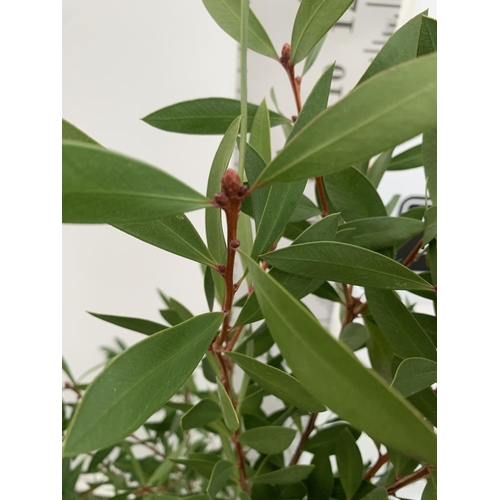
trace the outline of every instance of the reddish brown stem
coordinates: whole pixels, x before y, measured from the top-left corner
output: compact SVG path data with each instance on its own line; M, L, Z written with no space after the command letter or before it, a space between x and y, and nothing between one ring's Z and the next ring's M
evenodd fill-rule
M302 434L301 439L295 453L290 462L290 466L297 464L301 456L306 443L310 435L315 428L315 422L318 415L317 413L311 413L309 419L308 425Z
M416 245L411 251L402 263L402 265L407 266L408 266L414 262L417 257L419 251L422 246L423 242L423 239L420 239Z
M382 466L388 462L389 458L388 454L380 454L379 452L379 456L378 459L372 467L368 470L363 479L366 481L370 481L372 479Z
M63 390L66 389L68 389L72 391L76 394L78 399L80 399L82 396L81 392L76 387L71 384L67 382L66 382L63 388Z
M244 327L244 325L240 325L235 331L226 349L228 351L232 351Z
M387 491L389 495L393 495L400 489L421 479L424 479L430 476L431 472L430 466L425 466L410 474L399 479L398 479L386 487Z
M322 211L321 216L325 217L330 214L329 213L329 209L328 204L327 197L324 185L324 181L322 177L316 177L315 180Z

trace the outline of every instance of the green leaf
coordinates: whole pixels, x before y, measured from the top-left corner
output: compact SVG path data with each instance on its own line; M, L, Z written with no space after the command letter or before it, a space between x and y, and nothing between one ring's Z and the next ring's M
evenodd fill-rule
M298 116L297 120L294 125L292 131L287 140L287 143L314 118L326 108L328 104L328 100L330 96L330 90L335 63L333 63L322 74L311 91L303 107Z
M387 215L390 216L394 210L401 197L401 195L397 194L398 195L394 195L386 205L385 207L386 209Z
M392 155L394 148L391 148L380 155L376 160L373 165L369 168L367 172L367 176L370 181L375 188L378 188L384 174L389 167L391 160Z
M436 350L433 343L411 313L401 301L395 291L367 288L366 287L365 292L370 311L381 330L388 340L394 347L399 355L404 358L411 357L424 357L432 360L436 360Z
M336 104L322 112L291 140L261 174L255 184L260 186L274 182L289 182L333 173L402 143L436 125L436 55L432 54L393 67L377 75L355 89Z
M241 113L240 101L226 98L202 98L174 104L151 113L142 120L154 127L164 131L200 135L211 135L224 134ZM275 112L269 111L271 127L291 122L288 118ZM248 126L251 127L258 105L248 103Z
M213 310L215 295L215 287L212 272L213 269L207 265L204 272L204 289L205 295L207 302L208 307L210 312L214 311Z
M333 241L336 235L339 218L339 214L331 214L312 225L302 232L292 244L303 243L314 241ZM321 285L321 281L285 273L277 269L271 269L270 274L295 297L302 298L315 290ZM257 321L262 317L255 294L252 294L246 302L235 324L236 326Z
M408 218L392 217L387 216L385 217L376 217L354 220L340 226L337 234L336 241L347 243L372 250L380 250L397 245L421 233L424 228L424 224L420 221Z
M308 277L357 285L396 290L430 290L432 286L406 267L387 257L363 248L339 242L312 242L279 249L261 256L269 264L289 273Z
M304 78L305 75L309 70L315 62L327 37L327 33L314 47L311 51L306 58L302 72L301 78Z
M177 214L157 220L119 224L112 225L118 229L145 242L169 252L206 265L213 266L215 260L198 233L188 218L183 214ZM216 213L218 210L207 210L207 215Z
M340 211L343 218L348 221L371 217L387 216L385 207L378 193L366 176L354 167L350 167L345 169L324 177L325 186L328 196L336 209Z
M232 402L229 396L219 378L217 378L218 393L219 397L220 405L225 423L227 427L231 432L235 432L240 426L239 419Z
M412 357L403 360L399 366L391 386L400 392L403 396L407 397L415 394L429 387L433 384L437 382L437 363L428 359Z
M376 74L398 64L406 62L430 53L436 51L436 47L432 47L432 43L429 43L428 33L430 26L428 22L429 18L421 13L410 20L393 34L377 55L360 80L360 84ZM424 37L421 36L425 33Z
M365 314L364 321L369 332L369 336L366 342L371 365L376 372L385 380L390 383L393 377L391 367L395 350L391 343L386 338L371 316L368 318Z
M209 207L207 199L188 186L163 171L137 160L97 147L75 142L63 142L62 153L62 164L63 222L72 223L119 223L152 220L196 209Z
M216 23L230 36L240 43L241 23L241 2L238 0L203 0L204 5ZM274 59L278 59L278 56L269 37L254 13L250 9L248 21L248 37L247 44L248 48L256 52Z
M346 428L337 438L337 447L336 457L340 480L345 493L347 500L351 500L358 489L363 478L363 461L355 440Z
M168 457L173 463L185 465L187 467L191 467L197 471L201 476L207 479L210 479L214 467L220 457L214 456L209 458L208 454L194 454L197 455L204 455L199 458L186 458L188 459Z
M431 272L432 282L435 286L437 283L437 242L434 238L429 244L428 251L428 257L429 265Z
M388 500L388 496L387 491L384 487L380 486L378 486L365 496L361 499L364 500Z
M323 299L335 302L342 302L341 298L337 292L328 282L325 282L313 292L313 294Z
M75 126L66 120L62 119L62 141L66 140L73 141L82 142L102 147L100 144Z
M300 481L306 478L311 473L314 468L314 465L293 465L286 468L283 468L275 471L260 475L253 476L250 481L255 484L266 484L277 485L292 484Z
M399 170L405 170L419 167L423 165L422 150L422 145L420 144L403 152L393 157L390 162L388 170L394 171Z
M427 187L432 201L434 205L437 205L437 127L424 132L422 147L423 164L427 181Z
M322 213L317 206L308 198L304 195L302 195L297 206L289 220L289 222L297 222L305 220L314 217L318 216Z
M348 429L353 437L356 439L360 438L361 433L353 428L347 423L343 421L336 421L330 426L319 430L313 437L308 439L304 448L307 451L316 455L318 453L330 455L336 454L336 439L344 429Z
M355 351L363 347L367 340L369 335L367 330L365 326L361 324L357 323L350 323L342 329L339 339L348 347L353 351Z
M64 441L63 450L64 457L85 453L111 445L123 439L133 432L164 404L181 387L198 364L222 322L221 313L208 313L196 317L177 326L155 334L135 344L113 359L88 387L77 409Z
M260 386L266 391L282 400L288 405L294 406L307 412L321 412L326 410L325 406L315 399L303 386L297 379L285 372L240 353L233 352L229 352L225 354L236 363Z
M299 7L293 26L291 46L291 62L296 64L303 60L342 16L353 2L353 0L302 0Z
M264 98L254 117L251 129L250 139L249 143L262 158L266 164L270 162L272 154L271 148L270 125L269 112Z
M76 381L66 361L63 356L62 361L62 370L65 372L69 379L73 384L74 385L76 385Z
M311 464L315 466L312 472L307 478L308 500L330 500L331 495L330 494L332 490L334 481L331 465L328 454L324 453L315 454Z
M296 435L296 430L289 428L274 426L267 426L251 429L239 435L239 442L254 449L263 454L277 454L281 453L289 447Z
M392 390L373 372L365 368L346 346L332 337L318 322L305 307L287 292L255 262L248 257L243 256L254 281L258 300L271 333L281 352L294 374L310 393L342 418L347 419L354 426L364 431L374 439L408 454L435 464L436 456L436 437L431 427L421 417L399 394Z
M425 223L425 229L423 237L423 246L429 243L437 237L437 204L427 209L424 215Z
M211 499L214 499L218 492L225 486L227 482L233 474L235 469L233 464L226 460L219 460L215 465L212 471L208 485L206 491Z
M225 133L218 148L212 163L208 180L206 196L210 199L214 199L216 193L220 191L221 187L221 179L223 174L227 168L234 150L240 126L241 117L237 116ZM225 263L227 253L222 224L222 216L220 208L213 210L206 210L205 215L205 226L208 249L214 257L216 264ZM221 304L224 296L224 283L222 277L215 269L211 271L215 287L216 295Z
M419 57L426 54L437 51L437 20L424 15L422 21L422 26L419 43L418 52L417 56Z
M431 471L431 476L428 478L426 486L422 494L422 500L437 500L437 473L436 469Z
M121 327L147 335L150 335L169 328L165 325L148 320L130 317L126 317L100 314L87 311L90 314L95 317Z
M284 229L295 209L301 197L307 182L305 179L301 181L285 184L278 184L271 186L268 193L266 203L263 210L262 216L257 226L254 244L252 251L252 257L256 258L261 254L269 250L278 238Z
M251 145L247 144L245 152L245 172L250 184L253 183L264 168L266 164L263 158L259 154ZM266 186L266 188L256 190L251 195L252 213L256 226L258 226L264 209L266 204L270 188Z
M202 427L222 417L222 413L220 407L215 401L208 399L202 399L182 416L180 420L182 428L185 430Z
M412 313L414 317L420 325L424 330L433 343L436 348L437 346L437 317L435 316L419 313Z

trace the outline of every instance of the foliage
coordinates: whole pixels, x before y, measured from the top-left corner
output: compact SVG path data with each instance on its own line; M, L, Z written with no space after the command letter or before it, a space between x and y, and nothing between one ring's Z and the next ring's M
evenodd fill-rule
M404 301L397 291L429 301L437 312L436 21L423 13L410 20L389 39L352 92L334 106L327 107L334 64L326 69L303 104L294 65L305 59L305 71L313 64L326 35L353 1L302 0L281 57L246 0L202 0L209 13L225 32L241 43L241 101L218 98L197 99L162 108L142 119L149 125L168 132L224 135L211 166L206 196L153 166L111 151L63 119L63 221L70 223L107 223L135 238L202 265L209 312L196 316L172 297L162 296L166 307L160 311L166 323L92 312L95 318L141 333L145 339L127 348L119 339L116 347L103 348L108 361L89 385L77 380L63 359L66 378L63 406L63 500L108 498L123 499L305 499L316 500L387 499L404 486L420 479L428 480L422 498L436 498L437 479L436 444L436 316L414 313L411 299ZM293 119L268 109L266 100L259 105L246 103L246 49L275 60L288 74L298 109ZM397 217L391 216L397 196L385 208L377 189L387 171L424 167L429 197L425 208ZM341 310L341 331L328 331L300 300L311 294L336 304ZM206 244L184 212L206 209ZM358 445L361 433L372 439L380 454L377 460L369 462ZM288 139L273 158L270 127L282 125ZM423 143L395 155L394 148L422 133ZM418 256L425 254L430 272L418 273L411 266ZM311 200L303 193L308 179L315 178L317 200ZM279 400L282 409L266 414L263 397ZM227 167L236 146L240 152L238 172ZM396 251L417 237L418 243L401 259ZM372 367L365 366L357 356L366 349ZM242 262L244 273L235 277L236 257Z

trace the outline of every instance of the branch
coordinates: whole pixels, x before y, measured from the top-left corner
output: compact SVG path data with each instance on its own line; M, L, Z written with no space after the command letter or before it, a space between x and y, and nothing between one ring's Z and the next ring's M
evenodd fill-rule
M289 466L296 465L298 462L302 453L306 443L310 435L315 428L315 422L318 415L317 413L311 413L308 424L305 430L302 434L301 439L295 453L290 462Z
M389 495L393 495L400 489L421 479L424 479L430 476L431 472L431 466L425 466L410 474L395 481L386 487L387 491Z

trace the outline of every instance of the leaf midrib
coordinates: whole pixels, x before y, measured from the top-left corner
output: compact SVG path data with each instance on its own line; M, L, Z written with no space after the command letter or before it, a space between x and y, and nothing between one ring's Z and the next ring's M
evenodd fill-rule
M75 443L79 443L89 434L90 430L95 428L103 418L125 398L139 386L148 380L159 371L174 358L178 357L183 353L205 334L217 321L214 321L204 329L202 334L192 340L181 349L177 351L163 361L145 377L129 388L129 390L124 392L109 408L106 412L102 413L92 425L88 428L81 438L73 441L73 448ZM122 356L116 356L110 363L107 368L108 368ZM89 387L86 392L93 386L95 382L99 380L100 376L99 375ZM142 340L145 342L152 337ZM173 332L169 329L169 335ZM141 342L134 345L139 346ZM75 422L76 418L72 420ZM77 409L80 410L81 406Z
M281 174L290 170L305 159L314 155L324 149L333 145L352 133L366 127L378 119L389 114L398 108L415 99L421 95L430 91L435 85L435 83L430 83L422 89L412 94L408 97L399 101L395 104L386 108L383 112L363 121L356 126L349 128L332 140L308 152L308 154L300 157L292 163L288 163L281 169L277 171L272 176L263 177L268 169L272 166L273 162L263 171L255 183L256 187L264 184L259 178L264 177L264 183L268 183ZM320 120L322 115L327 113L336 106L327 109L315 119L314 119L291 140L290 144L316 122ZM274 162L280 157L278 155Z

